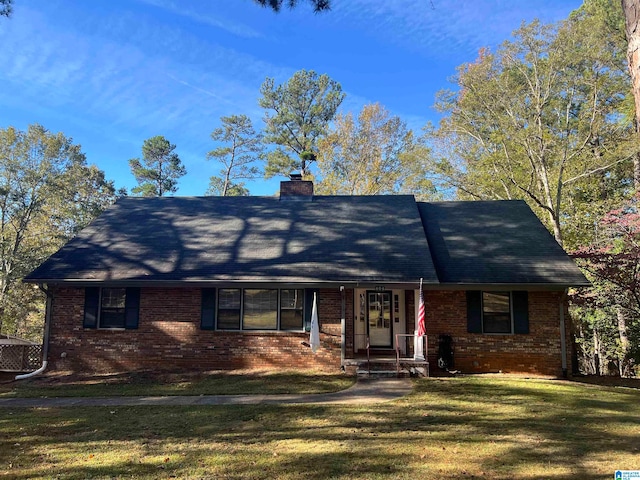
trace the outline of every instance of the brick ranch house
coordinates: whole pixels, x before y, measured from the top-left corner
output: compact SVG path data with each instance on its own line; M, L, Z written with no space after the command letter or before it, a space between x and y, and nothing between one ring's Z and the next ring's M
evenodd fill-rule
M365 354L367 340L377 355L394 355L398 335L414 333L419 280L423 278L429 362L435 366L439 334L452 336L456 369L465 372L526 372L559 376L572 366L565 292L568 287L588 284L587 280L523 201L417 202L413 196L313 196L313 183L296 179L282 183L279 197L198 197L122 198L24 279L41 286L48 292L46 323L49 367L54 369L97 372L148 369L198 370L273 367L309 367L337 370ZM317 293L321 346L315 355L308 346L312 294Z

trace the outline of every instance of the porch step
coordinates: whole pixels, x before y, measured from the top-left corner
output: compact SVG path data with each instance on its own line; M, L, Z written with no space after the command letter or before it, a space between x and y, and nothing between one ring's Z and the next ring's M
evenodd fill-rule
M365 368L360 368L355 372L359 376L392 377L397 376L397 370L376 370L372 369L370 372Z
M405 362L401 362L399 373L396 368L396 362L371 362L370 366L368 366L366 361L357 364L356 373L359 376L367 376L365 375L382 377L389 376L398 376L402 377L411 376L429 376L428 363L410 364Z
M375 377L408 376L409 372L402 371L398 374L396 367L396 363L395 359L387 358L382 359L377 359L373 360L368 364L366 360L358 362L356 371L358 375Z

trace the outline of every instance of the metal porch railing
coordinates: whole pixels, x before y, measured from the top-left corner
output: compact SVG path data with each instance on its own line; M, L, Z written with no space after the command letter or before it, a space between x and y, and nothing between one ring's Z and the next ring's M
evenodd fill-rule
M428 340L426 335L417 338L414 334L396 334L396 371L399 376L402 370L407 370L418 374L422 374L426 377L429 377L428 346ZM419 344L422 344L423 359L416 355L416 350L420 351Z
M367 370L369 377L371 373L371 365L370 342L370 337L366 334L354 334L354 339L355 343L354 348L354 352L359 352L363 350L367 351L366 352L367 364Z

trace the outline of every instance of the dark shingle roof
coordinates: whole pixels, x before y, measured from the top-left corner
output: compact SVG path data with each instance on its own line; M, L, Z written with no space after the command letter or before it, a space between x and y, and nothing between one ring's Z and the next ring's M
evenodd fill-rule
M62 281L265 282L314 283L326 282L415 283L422 277L426 284L486 285L491 284L515 284L564 286L588 284L587 280L523 201L495 201L416 203L413 196L317 196L308 201L281 201L275 197L227 197L123 198L27 277L25 281L51 283Z
M122 198L42 265L26 277L27 281L53 282L58 281L199 281L362 282L416 282L423 276L426 283L438 283L414 197L402 196L319 196L310 201L282 201L274 197L216 197Z
M418 203L419 209L438 276L442 283L465 284L540 284L564 286L588 285L588 281L523 200L517 201L483 201Z

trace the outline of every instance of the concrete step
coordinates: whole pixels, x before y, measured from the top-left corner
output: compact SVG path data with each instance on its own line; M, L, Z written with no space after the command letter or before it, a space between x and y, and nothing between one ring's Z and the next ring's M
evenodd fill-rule
M396 376L398 372L394 369L395 370L373 370L373 369L369 372L366 368L364 369L359 369L356 371L357 375L367 376L368 375L379 377L383 377Z

